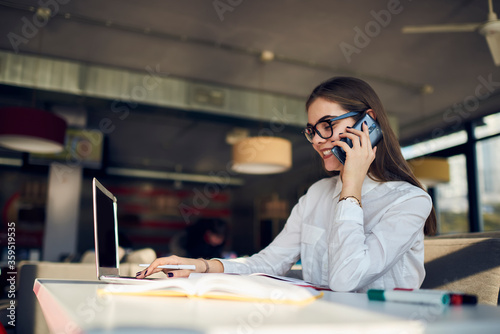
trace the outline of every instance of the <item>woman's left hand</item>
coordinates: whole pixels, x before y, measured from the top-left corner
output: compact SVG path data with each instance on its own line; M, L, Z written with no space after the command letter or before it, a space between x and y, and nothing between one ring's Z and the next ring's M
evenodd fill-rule
M362 127L363 131L356 130L350 127L346 128L346 132L340 135L341 138L349 138L353 144L352 148L346 143L342 141L336 141L335 145L341 147L346 153L346 158L344 166L341 172L342 181L344 185L361 186L370 166L375 159L376 151L376 147L372 148L369 136L368 126L363 122Z
M149 267L141 271L137 272L136 277L137 278L141 279L153 274L163 271L168 277L187 277L193 272L203 272L207 269L203 261L199 259L184 258L173 255L168 257L163 257L155 259L149 266ZM158 267L162 265L195 265L196 270L182 269L162 269Z

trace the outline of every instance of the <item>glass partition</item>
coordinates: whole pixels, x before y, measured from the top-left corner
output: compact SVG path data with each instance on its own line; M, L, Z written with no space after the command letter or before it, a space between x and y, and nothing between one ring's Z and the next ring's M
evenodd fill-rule
M496 113L498 114L494 114L487 116L482 119L483 123L481 125L477 125L475 128L475 132L474 133L476 138L479 139L498 134L500 133L500 113Z
M449 157L448 160L450 167L450 182L445 184L440 184L435 187L436 206L439 224L438 229L440 234L469 232L468 211L468 195L467 186L466 163L465 155L461 154L455 156Z
M480 191L481 207L484 227L484 231L500 230L500 154L499 150L500 146L500 136L491 138L480 141L476 144L477 152L479 187ZM496 130L500 130L500 125ZM500 118L497 120L500 122Z

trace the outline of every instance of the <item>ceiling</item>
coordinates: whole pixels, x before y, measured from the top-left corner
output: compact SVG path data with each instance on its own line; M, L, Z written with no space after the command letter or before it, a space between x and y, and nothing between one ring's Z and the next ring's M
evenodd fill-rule
M115 68L146 72L146 68L156 68L161 75L228 87L284 95L305 100L312 88L325 79L338 75L357 76L369 82L379 94L389 114L398 119L400 140L407 144L424 137L441 135L444 129L451 127L457 128L462 121L498 111L500 99L496 89L500 86L500 70L494 64L484 37L477 33L403 34L400 29L406 25L449 24L487 21L488 5L486 0L399 1L393 0L347 1L305 0L192 0L188 1L162 0L139 1L131 0L65 0L43 1L0 1L0 49L25 54L41 55ZM205 117L156 112L135 114L120 123L110 142L111 160L115 159L117 164L127 159L127 165L158 167L190 166L189 170L202 173L222 169L230 158L230 148L225 142L225 134L235 126L252 126L235 118ZM311 156L310 148L295 127L289 127L281 134L292 139L294 147L294 165L307 164ZM33 11L46 2L53 16L46 24L37 22ZM99 121L100 108L89 108L89 121ZM274 59L263 63L259 57L264 50L273 52ZM493 1L493 5L500 13L500 1ZM92 101L75 99L85 106ZM25 22L39 24L40 29Z

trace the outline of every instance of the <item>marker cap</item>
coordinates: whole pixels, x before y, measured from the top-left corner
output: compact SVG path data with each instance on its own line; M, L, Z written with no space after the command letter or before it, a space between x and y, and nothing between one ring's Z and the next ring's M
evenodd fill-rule
M452 293L450 296L450 304L453 305L461 305L465 304L468 305L473 305L477 304L477 296L468 294L458 294Z
M367 292L369 300L384 301L385 301L384 292L384 290L371 289L367 291Z

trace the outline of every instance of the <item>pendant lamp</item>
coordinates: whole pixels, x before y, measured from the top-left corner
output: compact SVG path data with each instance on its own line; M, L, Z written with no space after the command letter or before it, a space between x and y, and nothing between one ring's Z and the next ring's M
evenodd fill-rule
M290 141L282 138L260 136L254 137L246 138L234 144L232 150L233 162L232 169L238 173L251 174L272 174L284 172L291 168L292 164L292 149Z
M446 183L450 181L450 177L449 164L447 158L435 157L425 157L409 160L408 162L418 180L428 187L432 187L438 184L442 183Z
M292 146L290 141L286 139L272 136L245 137L233 144L232 151L233 162L232 169L238 173L251 174L274 174L284 172L290 169L292 165ZM274 54L272 51L264 50L259 57L262 64L270 62L274 59ZM262 87L264 80L264 66L261 66L259 73L259 86ZM262 94L259 94L258 102L259 106L259 110L264 110L262 99Z
M57 153L63 151L66 129L67 125L65 120L55 114L34 108L20 107L5 107L0 109L0 146L19 151L34 153Z

